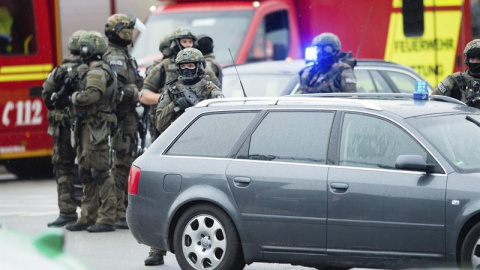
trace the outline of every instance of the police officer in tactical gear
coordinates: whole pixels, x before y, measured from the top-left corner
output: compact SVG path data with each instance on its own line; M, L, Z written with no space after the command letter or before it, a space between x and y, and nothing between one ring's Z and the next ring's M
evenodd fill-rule
M107 19L105 26L105 33L109 42L107 51L103 57L104 61L109 64L112 69L117 75L117 92L123 93L123 97L117 106L115 112L117 119L117 130L111 140L111 146L114 151L112 173L115 180L115 188L117 200L117 214L115 227L121 229L128 229L128 225L126 221L126 204L128 180L128 175L131 164L137 156L137 146L138 142L137 129L137 122L139 117L135 110L138 99L138 89L141 89L143 81L138 72L136 61L128 54L128 47L132 42L133 30L136 24L136 19L133 15L119 14L114 14Z
M222 78L223 80L223 74L221 65L215 60L215 55L213 52L214 45L213 40L210 36L206 35L199 35L198 37L197 35L197 40L195 43L194 47L201 51L204 57L206 64L207 68L213 71L213 72L220 82L220 86L219 86L221 89Z
M313 38L312 45L316 48L317 54L317 58L313 65L307 66L299 72L300 80L300 93L321 93L344 92L356 92L356 78L354 74L352 64L356 61L344 61L344 55L346 54L341 51L341 43L338 37L331 33L323 33Z
M179 27L168 37L168 50L164 46L164 42L160 42L160 49L163 53L164 51L169 53L169 57L165 57L162 61L153 67L148 67L149 72L144 82L142 91L140 93L140 102L145 105L155 105L158 103L160 96L164 89L166 83L178 77L177 69L175 63L175 57L180 50L193 47L196 37L188 27ZM155 128L155 110L151 110L149 130L150 132L152 142L157 138L158 132ZM211 70L207 70L206 72L212 82L218 86L220 86L220 82Z
M62 64L55 68L49 75L43 84L42 98L48 109L48 119L49 125L48 132L53 138L54 142L52 160L57 186L58 204L60 212L59 217L52 222L48 223L48 227L61 227L69 223L73 223L77 220L76 205L74 198L74 185L76 178L73 171L75 158L75 151L70 143L71 107L70 99L74 89L73 82L78 75L77 68L82 64L82 60L79 55L80 49L78 41L82 35L86 34L86 31L80 30L73 33L68 42L68 47L70 54L62 62Z
M176 119L183 113L185 109L196 104L202 100L212 98L223 98L222 92L215 84L208 80L208 76L205 75L205 61L201 52L194 48L185 48L178 53L175 60L175 63L178 76L178 80L170 81L161 95L156 111L156 127L160 134ZM167 252L154 248L150 248L149 255L145 261L145 265L160 265L164 263L163 257Z
M79 81L77 85L77 89L72 96L73 110L75 117L74 129L72 143L76 147L79 166L78 174L83 186L83 193L81 209L81 214L77 222L67 225L66 229L73 231L86 230L90 232L101 232L114 231L115 227L117 202L115 194L115 182L109 171L109 152L108 137L111 132L111 128L116 125L116 117L114 113L115 103L117 99L116 78L109 65L102 60L102 56L107 50L107 41L99 32L91 31L79 38L80 54L84 63L79 69L83 66L87 67L85 72L79 72Z
M476 39L469 42L464 49L465 63L469 69L464 72L457 72L447 76L432 93L435 95L444 95L452 97L466 103L468 106L480 108L480 39Z

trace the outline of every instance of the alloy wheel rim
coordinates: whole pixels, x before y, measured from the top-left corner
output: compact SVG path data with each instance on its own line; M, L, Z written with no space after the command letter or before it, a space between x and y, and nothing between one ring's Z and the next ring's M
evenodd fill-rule
M221 223L217 219L210 215L202 214L192 218L185 227L182 234L182 249L184 257L193 268L198 269L215 269L222 261L225 255L227 244L225 229Z
M473 269L480 269L480 236L477 240L477 241L473 248L472 253L471 259L472 263Z

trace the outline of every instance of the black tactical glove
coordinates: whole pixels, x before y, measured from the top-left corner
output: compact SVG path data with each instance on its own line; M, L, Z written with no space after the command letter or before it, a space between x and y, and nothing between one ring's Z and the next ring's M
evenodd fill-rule
M55 109L59 110L63 109L72 105L71 100L69 96L59 96L53 103Z
M183 97L181 97L173 100L173 103L180 109L178 110L182 110L182 111L191 106L193 106L192 105L187 98Z

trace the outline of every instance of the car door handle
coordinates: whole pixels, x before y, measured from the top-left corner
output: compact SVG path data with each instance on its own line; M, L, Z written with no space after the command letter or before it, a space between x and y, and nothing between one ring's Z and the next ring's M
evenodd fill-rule
M249 177L240 177L236 176L238 177L234 177L233 181L234 181L235 186L240 187L246 187L250 184L251 180Z
M340 193L345 193L349 186L347 183L331 183L330 186L332 190L332 191Z

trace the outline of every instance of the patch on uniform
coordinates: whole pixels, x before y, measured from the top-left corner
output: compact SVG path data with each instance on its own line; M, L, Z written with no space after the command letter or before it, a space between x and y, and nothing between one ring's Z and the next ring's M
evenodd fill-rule
M112 60L108 63L112 66L123 66L124 64L125 63L121 60Z
M443 94L445 94L447 92L447 88L444 86L442 82L438 85L438 88L437 89Z
M356 84L354 83L356 83L356 79L354 78L347 77L346 79L345 77L345 82L348 83Z

